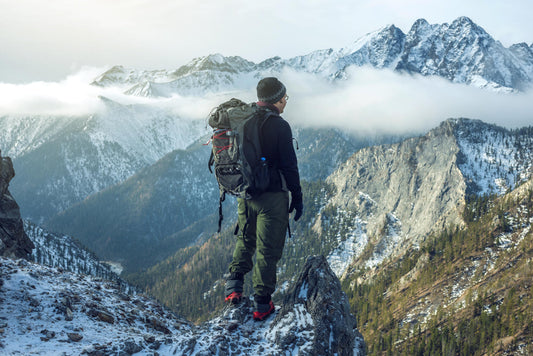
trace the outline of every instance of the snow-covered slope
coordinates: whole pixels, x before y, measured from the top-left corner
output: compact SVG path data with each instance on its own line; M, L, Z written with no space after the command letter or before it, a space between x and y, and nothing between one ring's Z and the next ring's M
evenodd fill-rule
M88 276L66 272L21 260L15 261L2 258L0 262L0 273L3 284L0 290L2 301L0 308L0 321L3 332L0 336L0 353L5 355L26 354L48 355L77 354L99 351L106 354L122 351L128 354L140 352L145 355L152 350L170 354L177 348L170 345L178 340L181 333L191 332L193 326L172 314L153 301L141 295L128 295L123 293L115 283Z
M205 324L197 326L175 315L153 300L141 294L126 294L123 287L113 282L63 271L21 260L13 260L0 257L0 353L4 355L32 354L39 355L85 354L162 355L211 355L306 354L364 355L364 341L355 328L355 318L350 314L346 296L323 258L309 259L300 280L275 315L260 324L251 320L250 301L246 300L239 308L226 307L221 314Z
M9 116L0 118L0 146L4 155L11 155L17 174L11 185L12 191L20 205L24 217L40 222L95 193L115 184L122 182L140 169L154 163L166 154L176 149L184 149L207 132L203 122L180 117L168 109L146 104L124 105L104 98L100 98L106 107L104 111L87 116L75 117L21 117Z
M458 166L465 177L467 181L470 192L478 195L501 194L513 189L518 185L530 178L533 173L533 127L510 131L497 126L485 124L479 121L467 120L456 120L456 130L457 140L461 153L461 159Z
M100 262L96 256L71 237L65 235L59 236L48 231L28 221L24 221L24 230L35 246L32 252L32 257L35 262L46 266L55 267L61 270L103 278L109 280L117 280L121 270L113 270L110 265Z

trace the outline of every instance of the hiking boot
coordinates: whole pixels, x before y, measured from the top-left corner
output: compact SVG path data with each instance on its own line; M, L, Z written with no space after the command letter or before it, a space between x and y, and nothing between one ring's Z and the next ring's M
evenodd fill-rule
M267 304L259 304L254 301L254 306L253 319L256 321L262 321L266 319L270 314L274 313L275 309L275 307L272 301L271 301Z
M236 273L232 273L230 277L226 282L225 289L225 297L226 295L225 301L230 303L234 305L238 304L242 301L243 295L242 296L243 290L243 275Z
M232 292L232 293L228 295L225 299L225 301L230 303L231 304L235 305L240 303L241 302L243 297L241 292Z

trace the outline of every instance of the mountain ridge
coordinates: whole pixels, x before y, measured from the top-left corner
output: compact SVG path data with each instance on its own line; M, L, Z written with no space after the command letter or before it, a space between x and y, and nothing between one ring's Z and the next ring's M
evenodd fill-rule
M103 113L74 117L34 117L28 118L0 117L0 125L5 129L0 132L0 144L9 148L3 152L11 155L16 169L19 173L12 183L11 188L22 207L23 216L33 221L40 223L90 195L125 180L141 168L152 164L172 150L186 147L206 132L201 122L181 118L164 110L140 105L123 105L106 98L100 98L107 108ZM36 203L35 196L42 197Z
M206 169L210 148L203 144L208 140L206 136L184 150L176 150L168 154L153 164L139 171L125 181L91 196L79 203L72 206L49 220L46 225L54 231L62 231L78 238L101 256L124 264L131 269L133 260L136 269L149 267L148 260L152 263L159 261L162 254L166 258L176 249L186 247L200 236L211 235L215 230L219 191L215 177ZM296 129L294 133L298 139L301 178L305 180L316 180L325 178L342 162L358 149L374 143L385 142L395 142L398 138L380 137L358 137L335 130ZM233 211L234 199L227 199L224 209L225 223L231 223L234 217L228 213ZM204 227L204 231L188 227L199 219L214 222ZM164 253L155 253L156 247L160 244L165 244ZM113 241L115 248L110 248L109 241ZM127 243L129 248L119 247ZM132 250L131 246L143 246ZM138 251L133 258L133 250ZM328 164L324 163L327 156Z
M233 89L250 89L253 82L268 73L280 73L284 67L299 71L316 74L335 80L346 78L346 69L350 66L360 66L369 65L378 69L388 68L396 71L420 74L424 76L435 75L443 77L455 83L462 83L492 90L508 92L525 90L531 87L533 79L533 53L531 46L516 44L506 49L500 42L495 41L484 29L465 16L458 18L451 23L435 24L431 25L424 19L417 19L407 34L392 24L359 38L353 44L337 50L325 49L287 59L272 57L257 64L240 57L225 57L218 54L197 58L173 72L164 84L156 71L153 80L141 74L136 76L144 79L136 86L144 87L157 86L159 90L139 90L131 88L128 93L138 95L168 96L172 92L184 95L197 94L197 88L190 87L192 91L188 94L184 79L190 76L197 76L195 82L200 84L204 92L216 92ZM212 74L211 78L205 76L200 80L207 67ZM96 83L108 80L103 76ZM166 85L168 89L160 89Z
M462 213L469 195L502 194L530 178L533 173L531 163L533 148L530 129L512 131L477 120L449 119L423 136L388 146L376 146L360 150L326 180L336 186L336 192L329 203L340 211L349 211L366 223L364 233L355 236L355 242L359 239L374 252L358 263L370 268L372 260L381 261L409 248L416 247L430 232L444 230L449 226L460 226L464 224ZM364 255L361 250L359 257L354 256L354 262ZM315 224L321 224L319 215ZM356 224L353 229L359 230Z

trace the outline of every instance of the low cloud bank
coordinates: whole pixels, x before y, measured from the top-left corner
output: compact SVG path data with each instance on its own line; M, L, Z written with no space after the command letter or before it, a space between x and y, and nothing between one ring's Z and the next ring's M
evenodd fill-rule
M18 84L0 83L0 116L31 116L35 115L46 116L82 116L105 112L108 108L105 101L100 98L104 97L122 105L137 105L144 108L167 111L187 119L201 119L205 118L209 110L222 100L224 100L224 96L212 95L205 97L185 97L177 95L167 98L154 98L126 95L123 87L102 87L91 85L95 78L106 70L102 68L85 68L78 73L68 76L65 80L58 82L34 82L26 84Z
M284 73L290 97L285 116L295 124L314 127L340 127L350 131L392 133L424 132L439 125L443 121L449 118L466 118L477 119L509 128L514 128L531 125L533 121L533 91L520 94L504 94L460 84L455 84L441 78L416 75L399 74L388 70L378 70L370 68L352 68L348 73L348 80L334 83L308 75L291 72Z
M336 127L349 131L363 133L391 133L400 134L427 131L446 119L462 117L477 119L509 128L516 128L533 124L533 91L520 94L504 94L460 84L454 84L441 78L405 75L390 71L356 67L348 71L348 79L334 82L314 75L285 70L279 77L288 87L289 103L283 116L294 125L310 127ZM202 97L173 96L169 98L148 98L125 95L122 88L103 88L90 85L94 78L104 71L100 68L87 68L59 82L38 82L27 84L0 84L0 116L7 115L27 116L32 115L60 115L77 116L88 115L106 110L106 104L99 98L103 96L123 105L135 105L167 111L186 119L204 119L216 105L232 97L237 97L245 101L255 101L255 83L245 92L236 92L206 95Z
M99 98L101 94L101 88L89 85L93 78L102 72L102 69L92 68L85 68L79 72L69 76L64 80L60 82L34 82L26 84L18 84L0 83L0 115L28 116L32 115L57 116L70 115L74 116L91 114L104 109L104 105Z

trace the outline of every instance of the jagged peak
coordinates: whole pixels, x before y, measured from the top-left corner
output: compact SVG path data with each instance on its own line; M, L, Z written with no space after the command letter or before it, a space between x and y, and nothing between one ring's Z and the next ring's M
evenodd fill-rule
M115 65L113 66L102 74L103 75L114 73L122 73L126 71L125 67L122 65Z
M454 29L458 28L468 30L469 33L473 32L477 35L486 36L490 36L482 27L478 25L468 17L464 16L462 16L453 21L451 25L450 24L450 29Z
M294 323L290 323L290 315L301 306L311 317L313 321L312 329L315 336L313 342L314 354L337 354L342 355L347 354L355 348L357 342L363 342L362 338L356 329L356 318L349 312L350 308L346 294L342 290L340 281L331 269L325 256L309 256L299 277L284 299L283 305L273 323L282 329L289 327L294 330ZM279 343L284 344L284 340L293 338L294 332L276 334L276 339ZM329 344L321 341L330 339Z
M527 62L533 62L533 47L524 42L520 42L522 43L517 43L510 46L509 49L512 52L516 55L523 60Z
M456 24L455 23L459 24L472 26L476 25L469 17L465 16L461 16L454 20L452 24Z
M438 127L449 127L456 131L459 129L467 129L471 131L480 131L488 129L486 128L491 128L497 130L503 130L505 129L497 125L488 123L478 119L474 119L466 118L460 117L462 118L450 118L442 122Z
M513 44L509 47L512 48L517 48L530 50L532 48L525 42L518 42L520 43ZM533 47L533 44L532 45Z
M430 26L430 25L426 19L422 18L419 18L421 19L416 20L413 25L412 28L420 28Z
M360 37L355 40L354 43L359 43L363 41L365 42L372 39L373 38L381 36L382 34L389 33L396 33L401 32L399 33L403 34L403 31L399 28L393 24L389 24L387 25L382 27L374 31L368 33L363 36Z
M397 27L393 24L391 24L384 27L380 30L377 33L378 37L381 35L388 35L399 36L403 36L405 35L401 29Z
M416 38L421 38L428 37L432 33L440 31L444 28L446 29L449 25L445 23L443 24L431 24L426 20L422 18L416 20L409 31L408 36Z
M118 75L122 75L126 70L124 66L120 65L115 65L107 70L92 81L91 85L102 86L104 86L104 82L105 82L107 78L112 77Z
M265 66L269 66L273 64L282 60L282 58L278 56L277 56L266 59L258 64L259 67Z
M456 136L457 132L462 131L471 131L482 130L482 127L486 127L491 125L477 119L464 118L460 118L449 118L443 121L436 127L430 130L428 133L429 136L437 136L441 135L452 136Z
M431 24L426 20L422 18L416 20L410 30L409 34L416 34L423 33L429 31L433 31L438 30L444 32L454 32L468 34L473 33L477 36L490 36L483 28L479 26L473 21L469 17L461 16L456 19L450 24L446 23L438 24Z
M239 56L225 56L219 53L211 54L206 56L200 57L195 58L184 67L193 67L198 70L205 69L212 69L212 65L218 66L229 65L245 65L249 66L255 64Z

